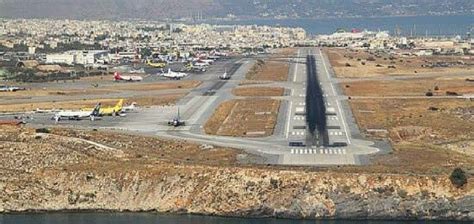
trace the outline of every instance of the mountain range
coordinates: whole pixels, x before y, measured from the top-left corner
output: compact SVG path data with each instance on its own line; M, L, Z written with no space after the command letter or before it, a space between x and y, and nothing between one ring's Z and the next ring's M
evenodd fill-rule
M447 15L474 14L474 5L472 0L0 0L0 18L63 18L76 19L142 19L153 20L157 19L200 18L204 19L221 17L242 18L318 18L351 17L374 17L397 16L426 15Z

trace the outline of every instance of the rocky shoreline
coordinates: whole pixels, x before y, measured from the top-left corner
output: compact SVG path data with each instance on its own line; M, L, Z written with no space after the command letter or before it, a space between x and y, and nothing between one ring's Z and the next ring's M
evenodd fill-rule
M451 182L448 174L432 175L421 175L340 171L328 169L320 169L242 165L236 163L239 152L231 149L214 148L210 149L183 142L172 142L158 139L124 135L119 138L113 133L88 134L76 132L58 134L36 134L30 130L6 129L0 133L0 213L83 211L148 212L244 217L269 217L303 219L400 219L455 220L474 221L474 189L472 176L462 188L456 188Z
M191 167L170 165L163 165L145 173L138 171L119 173L72 172L68 173L48 171L40 174L43 178L31 179L26 186L15 186L11 183L1 183L0 190L4 193L0 205L1 212L59 211L115 211L182 213L224 216L247 217L268 217L306 219L400 219L459 220L470 221L474 220L474 192L452 188L447 177L433 177L367 174L305 173L297 171L273 171L244 168L235 168Z

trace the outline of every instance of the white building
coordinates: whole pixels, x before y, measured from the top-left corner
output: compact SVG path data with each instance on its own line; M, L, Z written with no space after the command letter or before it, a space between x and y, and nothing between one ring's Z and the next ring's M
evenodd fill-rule
M75 55L71 54L47 54L46 57L46 63L49 64L64 64L73 65L75 61Z
M108 51L102 50L89 50L91 51L85 50L71 50L73 51L68 51L61 54L48 54L46 57L46 64L66 64L71 65L75 64L84 65L90 65L95 64L98 60L105 61L109 61L109 55Z

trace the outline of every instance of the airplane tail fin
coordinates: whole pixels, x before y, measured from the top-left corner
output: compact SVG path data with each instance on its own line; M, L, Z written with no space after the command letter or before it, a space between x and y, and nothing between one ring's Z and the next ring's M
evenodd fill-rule
M101 103L98 103L94 108L91 114L91 116L96 117L98 117L100 114Z
M115 72L114 75L114 79L116 80L120 80L121 78L120 74L117 72Z
M116 105L115 104L115 108L122 108L123 106L124 99L120 99Z

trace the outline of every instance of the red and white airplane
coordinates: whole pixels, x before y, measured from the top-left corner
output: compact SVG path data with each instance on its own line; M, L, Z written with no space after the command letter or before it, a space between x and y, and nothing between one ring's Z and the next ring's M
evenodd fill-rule
M144 80L143 79L143 77L139 76L122 76L119 72L115 72L114 75L114 80L117 81L128 81L132 82L136 81L136 82Z

